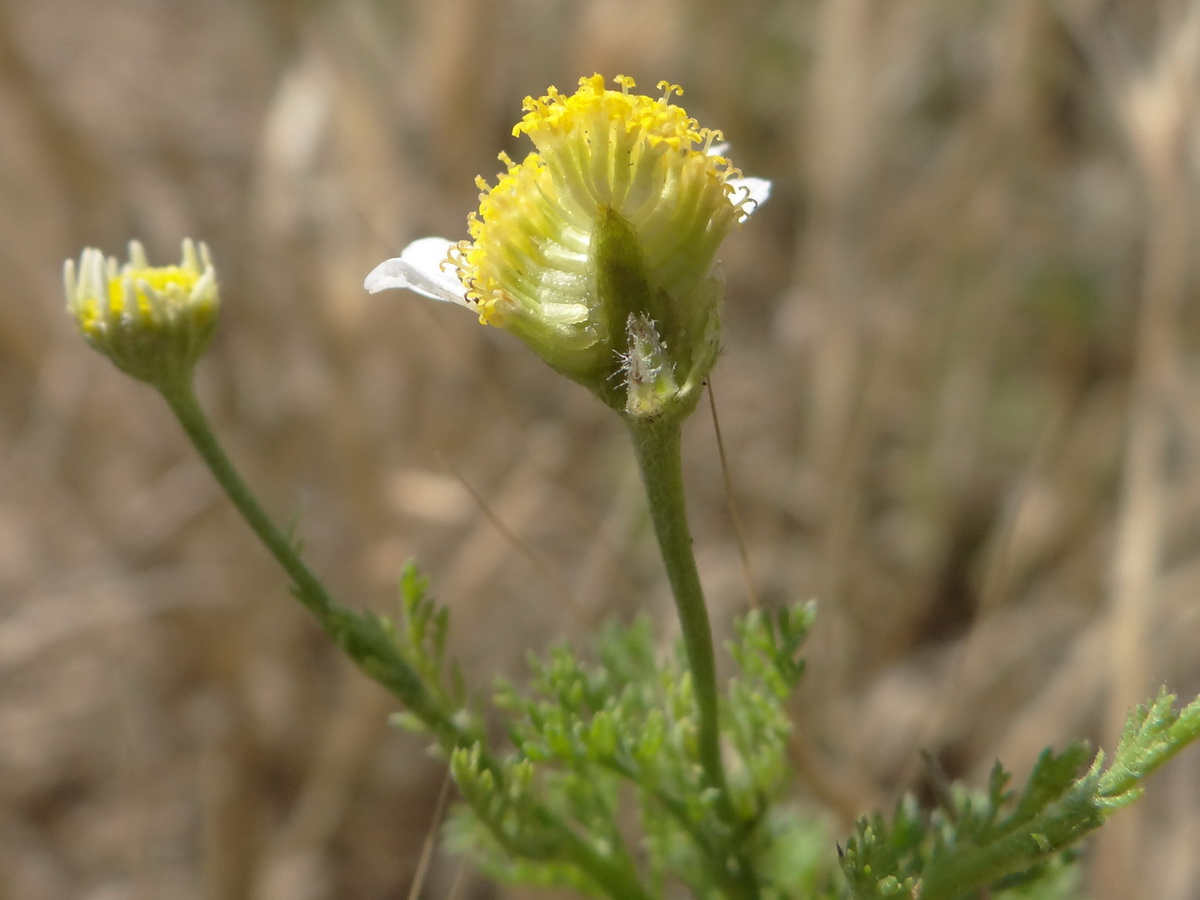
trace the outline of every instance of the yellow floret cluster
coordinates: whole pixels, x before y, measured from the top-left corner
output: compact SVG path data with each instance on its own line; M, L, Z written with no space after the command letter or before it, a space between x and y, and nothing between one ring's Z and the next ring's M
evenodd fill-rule
M78 264L68 260L64 272L68 309L85 339L129 375L158 385L186 378L213 335L219 308L216 279L206 247L185 240L181 265L150 267L140 243L131 242L129 260L122 264L94 249L85 250Z
M708 276L719 244L738 222L743 210L728 180L740 175L725 158L711 151L720 133L702 128L670 99L682 89L661 81L659 98L633 93L634 79L618 75L617 90L607 89L602 75L581 78L578 91L567 97L551 86L544 97L524 99L524 115L512 133L529 137L536 149L518 163L501 154L506 170L492 187L480 178L480 208L469 219L470 240L461 242L451 254L471 302L476 303L482 320L540 344L553 343L550 363L563 370L579 365L592 369L600 360L587 358L589 349L611 354L609 327L596 308L593 235L601 210L611 210L628 222L639 241L651 287L685 303Z

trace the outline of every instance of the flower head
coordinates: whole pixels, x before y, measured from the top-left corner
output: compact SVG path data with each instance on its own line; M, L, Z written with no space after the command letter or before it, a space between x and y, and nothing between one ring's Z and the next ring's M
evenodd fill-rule
M719 244L769 193L769 182L743 178L724 155L719 133L701 127L671 100L683 91L664 82L657 98L634 93L634 79L617 76L617 90L607 89L602 75L581 78L578 91L567 97L551 87L544 97L524 99L524 116L512 133L528 136L536 148L518 163L501 153L506 169L493 186L480 179L480 208L468 220L470 240L456 242L424 238L375 269L365 281L370 292L401 286L473 308L484 323L512 331L558 371L584 384L616 408L638 417L690 411L716 358L723 287L713 268ZM654 361L637 358L645 347L654 347ZM648 386L648 372L658 373Z
M216 323L219 301L216 278L206 246L183 241L182 260L178 266L150 267L142 246L136 241L130 243L129 260L123 264L91 247L83 251L77 268L73 260L66 261L64 273L68 309L85 339L125 373L162 389L190 379L193 367L210 342Z

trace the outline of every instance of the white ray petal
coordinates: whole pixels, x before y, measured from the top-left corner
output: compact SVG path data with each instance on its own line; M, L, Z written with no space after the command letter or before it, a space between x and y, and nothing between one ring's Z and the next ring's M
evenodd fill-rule
M455 243L440 237L426 237L413 242L404 249L399 257L386 260L371 271L364 281L364 289L373 294L384 290L406 288L433 299L449 302L467 307L471 306L465 298L465 290L456 273L447 261L449 250Z

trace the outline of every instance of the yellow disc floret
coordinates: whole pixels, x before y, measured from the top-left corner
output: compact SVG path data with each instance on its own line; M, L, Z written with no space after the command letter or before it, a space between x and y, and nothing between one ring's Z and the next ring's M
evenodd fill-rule
M492 187L481 179L480 208L469 220L470 240L459 243L451 257L483 321L513 331L560 371L590 385L610 377L626 348L626 313L648 314L685 371L701 358L715 357L715 333L720 294L712 285L712 266L718 246L744 215L743 202L728 182L741 174L712 149L721 134L700 127L671 97L683 93L677 86L660 82L658 98L634 93L634 79L618 75L615 90L607 89L602 75L581 78L578 91L567 97L551 87L543 98L526 98L514 135L526 135L536 148L518 163L501 154L506 170ZM597 284L596 235L602 221L618 222L632 234L632 246L652 309L607 310Z

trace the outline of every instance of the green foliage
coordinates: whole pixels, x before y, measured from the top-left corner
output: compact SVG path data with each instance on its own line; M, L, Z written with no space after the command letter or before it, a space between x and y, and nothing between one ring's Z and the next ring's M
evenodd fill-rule
M1132 712L1111 765L1104 769L1104 754L1099 752L1081 776L1090 752L1084 744L1073 744L1059 755L1047 750L1041 755L1020 795L1006 788L1011 777L996 763L986 793L974 795L955 788L947 806L928 817L921 816L910 799L899 804L890 823L877 814L860 821L843 854L842 863L852 897L919 897L923 900L945 900L974 897L984 888L1011 896L1048 898L1068 896L1074 885L1069 867L1071 847L1083 836L1101 825L1111 813L1140 796L1142 780L1200 734L1200 699L1178 713L1173 710L1174 697L1163 690L1153 702Z
M493 703L512 748L501 757L489 751L481 716L471 710L460 670L447 658L448 614L427 596L428 581L410 564L401 576L398 620L328 604L322 619L343 650L409 707L395 719L409 729L430 733L450 759L451 772L465 802L449 824L452 842L499 881L570 888L588 896L650 899L686 889L694 897L836 898L824 828L808 813L772 802L784 793L789 776L786 748L792 725L784 705L805 671L799 651L814 619L814 607L804 604L772 614L754 611L735 623L735 638L726 645L738 671L729 681L721 719L732 819L704 778L698 743L697 705L682 647L660 650L647 620L602 629L588 661L564 643L529 658L530 678L525 688L499 683ZM951 786L942 808L924 815L910 798L897 805L890 820L877 813L861 820L840 856L846 891L851 898L893 897L950 900L983 895L1043 900L1071 897L1075 888L1072 847L1116 810L1140 797L1144 779L1200 734L1200 699L1177 713L1166 691L1132 713L1111 762L1076 743L1060 753L1043 752L1020 793L1009 788L1010 777L997 762L984 793Z
M719 813L716 791L705 789L697 741L697 715L691 680L681 648L660 649L645 618L625 627L610 623L598 633L588 660L563 643L529 659L530 678L523 688L501 681L493 699L512 749L499 760L489 760L479 746L457 748L451 755L451 771L465 802L449 822L451 841L493 877L503 881L567 887L588 895L612 895L596 871L640 885L646 896L662 896L684 886L696 897L750 896L781 897L832 889L831 840L812 817L768 815L769 800L780 795L787 783L786 744L791 729L784 704L804 671L797 652L814 619L811 606L801 606L771 615L754 612L739 622L728 648L740 671L730 682L723 719L736 823ZM409 603L397 634L407 638L405 653L414 669L428 678L447 670L443 656L446 619L423 603ZM754 872L739 871L730 861L740 857L755 860ZM459 697L456 687L444 686L434 696Z
M805 671L799 651L815 617L811 604L770 614L754 611L735 623L735 638L726 646L738 670L728 683L721 723L733 819L722 810L716 791L705 786L698 742L697 706L682 647L660 649L647 620L602 629L587 660L563 643L529 659L530 677L524 688L501 682L493 706L511 746L503 756L489 752L481 717L471 710L460 670L447 658L448 613L427 596L428 581L410 564L401 578L399 619L330 606L326 623L339 644L363 669L403 699L409 710L395 718L406 727L432 734L447 756L464 803L448 825L452 842L498 881L568 888L587 896L652 899L686 889L691 896L706 898L914 898L944 900L982 896L1051 900L1075 896L1072 847L1118 809L1140 796L1144 779L1200 734L1200 699L1177 713L1167 692L1132 713L1110 764L1082 744L1043 754L1019 793L998 762L983 793L952 785L941 808L925 815L910 798L899 803L889 820L877 813L862 819L840 855L845 891L834 884L826 831L810 813L773 802L785 792L789 775L786 748L791 729L785 703Z
M740 768L732 767L730 781L735 803L743 816L760 816L766 803L766 792L786 782L786 755L780 751L786 744L792 725L785 704L805 672L799 650L815 619L815 603L782 609L773 616L755 610L736 623L737 639L728 643L727 648L742 673L731 681L726 712L726 736L735 749Z
M400 581L401 612L398 620L329 603L321 618L345 652L408 706L396 722L432 735L447 757L464 802L447 826L451 842L498 881L566 888L587 896L647 900L686 891L697 898L918 898L928 900L1000 896L1014 900L1062 900L1077 895L1072 847L1116 810L1138 798L1145 778L1200 735L1200 699L1177 713L1167 692L1132 713L1110 764L1082 744L1042 754L1020 793L1009 788L1010 777L997 762L983 793L952 785L941 808L925 815L910 798L898 804L890 820L877 813L862 819L840 855L845 885L835 884L826 831L810 811L779 805L789 777L786 748L792 725L784 705L805 671L799 651L814 619L811 604L770 614L754 611L735 623L735 637L726 646L738 670L728 683L721 722L733 819L725 813L715 790L704 787L695 696L682 647L661 650L644 618L626 627L610 624L599 633L589 661L563 643L529 659L528 685L498 684L493 705L512 747L502 757L489 750L481 716L471 710L460 670L447 658L448 614L427 596L428 581L409 564Z
M735 636L726 646L738 669L728 684L721 724L734 820L723 814L715 790L703 788L695 697L682 648L661 649L646 619L602 628L587 659L564 643L530 656L528 684L498 683L492 705L511 746L503 755L489 754L478 715L470 714L460 671L447 660L448 613L427 597L427 581L410 565L401 580L402 613L397 623L380 616L347 612L338 641L370 672L387 684L389 659L399 659L424 685L427 707L397 716L398 723L439 737L464 802L447 825L451 843L498 881L572 889L588 897L653 898L685 891L699 898L912 898L950 900L989 895L1024 900L1061 900L1076 892L1072 846L1119 808L1140 796L1143 779L1200 734L1200 699L1178 714L1168 693L1133 712L1109 767L1082 744L1042 754L1021 791L1012 790L1008 773L997 763L983 793L951 785L942 807L926 815L910 798L899 803L889 820L877 813L862 819L840 855L845 885L835 885L828 834L811 812L773 802L785 792L789 775L786 750L791 727L785 704L805 670L799 651L815 617L811 604L770 614L754 611L735 623ZM750 871L736 867L737 859L750 860Z
M477 743L483 739L482 721L469 710L461 672L444 657L448 623L447 611L438 608L426 595L428 580L410 563L405 567L400 581L401 613L398 622L374 612L354 610L326 599L307 597L307 604L346 655L352 659L362 670L404 703L407 709L399 715L406 727L434 734L447 753L452 747ZM306 591L298 584L294 592L304 601Z
M1141 794L1140 782L1200 735L1200 697L1177 714L1174 709L1175 696L1162 689L1155 700L1139 708L1130 715L1111 765L1098 777L1098 792L1110 810L1133 801ZM1092 770L1098 772L1104 755L1100 753Z
M478 717L468 712L467 695L461 669L448 661L446 655L449 621L448 609L438 607L427 594L429 581L411 562L404 567L399 584L402 613L397 624L382 616L376 617L380 626L389 636L399 655L416 672L436 706L446 718L456 721L479 737L482 733ZM411 730L427 730L429 726L410 711L398 714L399 724Z

